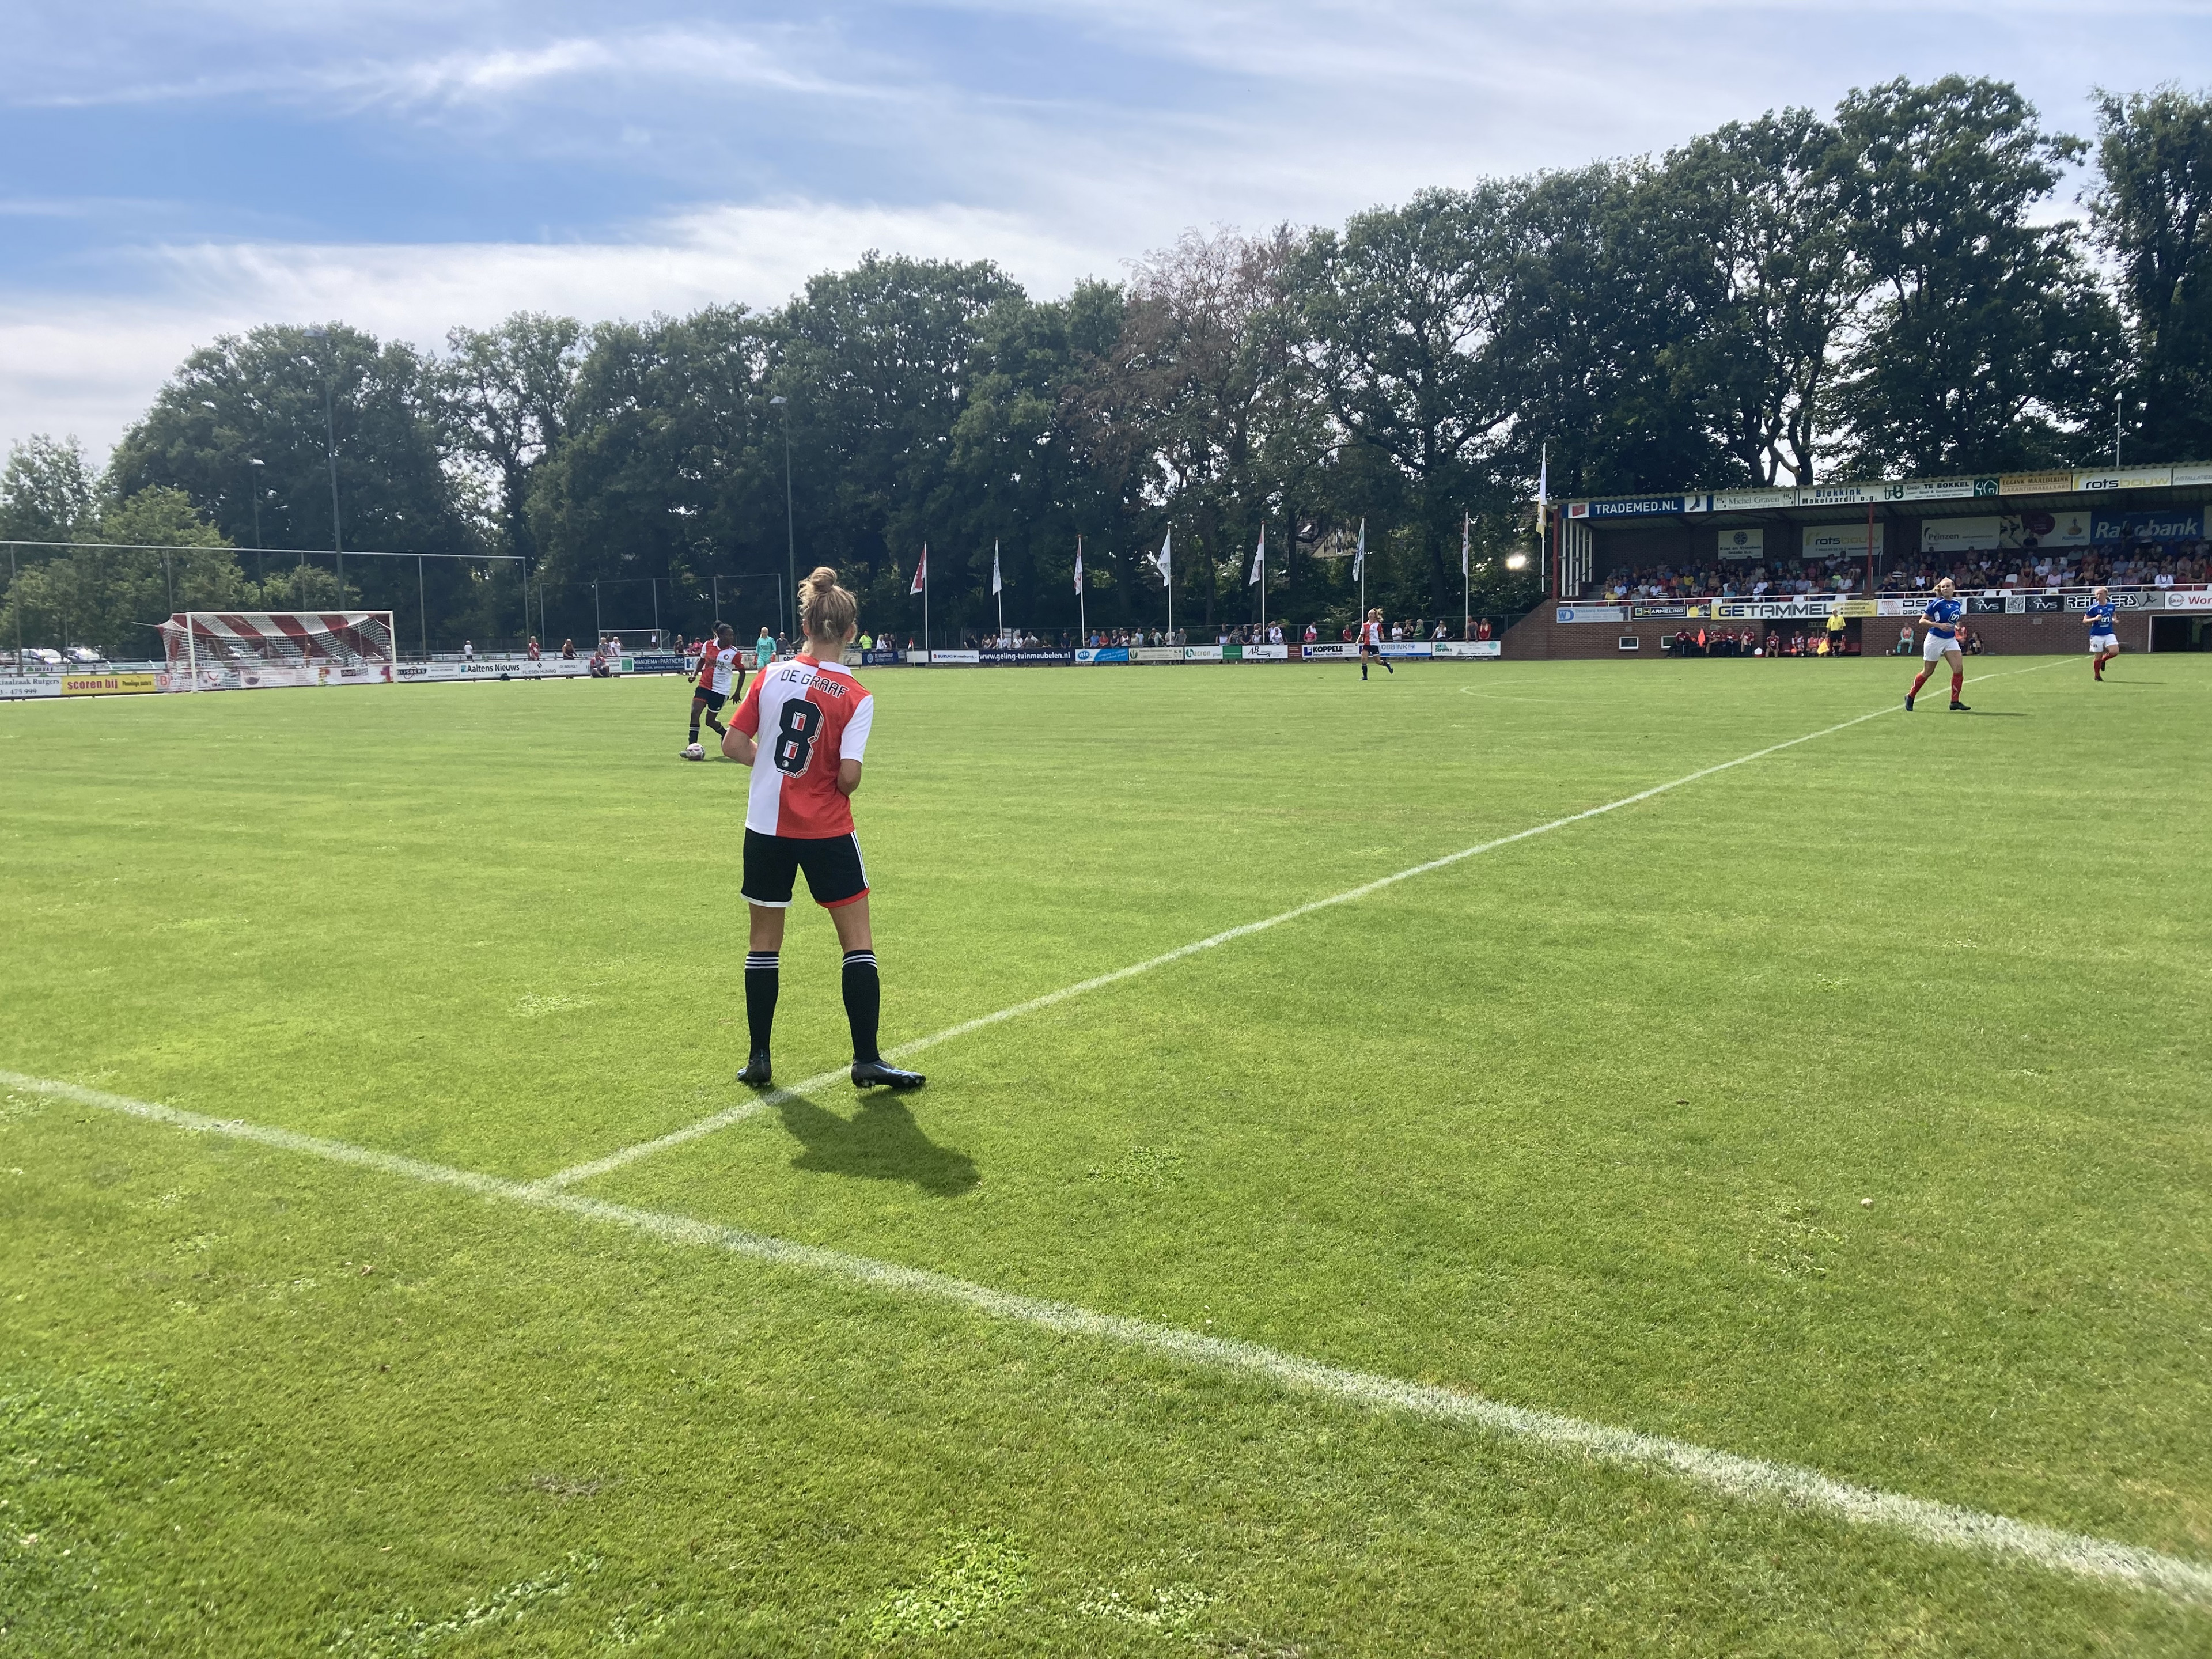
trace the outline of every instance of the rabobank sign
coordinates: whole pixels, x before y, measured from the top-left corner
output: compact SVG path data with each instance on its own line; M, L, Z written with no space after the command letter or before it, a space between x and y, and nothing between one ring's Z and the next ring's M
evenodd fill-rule
M2099 544L2127 542L2172 543L2195 541L2203 539L2203 513L2202 508L2176 508L2128 512L2100 512L2093 514L2091 540Z

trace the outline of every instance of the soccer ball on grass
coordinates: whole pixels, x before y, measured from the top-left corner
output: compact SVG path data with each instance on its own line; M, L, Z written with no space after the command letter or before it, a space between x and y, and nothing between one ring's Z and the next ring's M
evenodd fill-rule
M682 751L682 758L692 761L702 761L705 757L705 751L702 745L695 742L687 745Z

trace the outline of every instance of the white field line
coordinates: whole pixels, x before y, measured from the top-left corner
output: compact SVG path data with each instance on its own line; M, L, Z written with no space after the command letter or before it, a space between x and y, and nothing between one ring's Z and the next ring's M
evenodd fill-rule
M1243 938L1267 931L1328 908L1355 902L1400 883L1478 856L1643 802L1687 785L1897 711L1902 704L1894 704L1678 777L1618 799L1452 853L1271 916L1235 927L1137 963L913 1040L886 1051L888 1059L904 1059L951 1040L1048 1008ZM842 1066L755 1100L742 1102L669 1133L547 1175L539 1185L559 1189L605 1174L757 1116L774 1104L830 1085L848 1073ZM1976 677L1977 681L2060 665L2044 664Z
M674 1245L722 1250L794 1270L854 1281L883 1291L964 1307L985 1316L1157 1354L1194 1366L1239 1374L1370 1410L1395 1411L1571 1451L1613 1467L1661 1473L1732 1499L1771 1504L2087 1580L2156 1591L2181 1602L2212 1608L2212 1567L2134 1545L1838 1480L1814 1470L1489 1400L1471 1392L1344 1369L1246 1342L1008 1292L935 1273L731 1229L678 1214L650 1211L242 1121L218 1119L59 1081L0 1071L0 1085L198 1133L222 1136L632 1231Z

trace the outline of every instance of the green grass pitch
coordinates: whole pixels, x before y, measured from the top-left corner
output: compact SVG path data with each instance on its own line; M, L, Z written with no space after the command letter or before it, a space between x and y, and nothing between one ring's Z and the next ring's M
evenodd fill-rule
M1901 709L940 1044L920 1095L859 1101L842 1083L579 1186L579 1194L1828 1474L1840 1480L2212 1562L2211 660L2128 657L2097 687L2084 660L1979 659L1972 716ZM8 1087L0 1090L0 1654L2205 1654L2212 1607L2044 1569L959 1305ZM0 707L0 1069L529 1182L740 1103L743 768L678 762L688 689L673 679L295 692ZM867 674L880 703L858 816L872 872L888 1045L925 1036L1286 908L1895 704L1915 664L1795 662L1416 665L1363 685L1349 665ZM785 947L778 1075L795 1081L848 1057L830 927L802 905Z

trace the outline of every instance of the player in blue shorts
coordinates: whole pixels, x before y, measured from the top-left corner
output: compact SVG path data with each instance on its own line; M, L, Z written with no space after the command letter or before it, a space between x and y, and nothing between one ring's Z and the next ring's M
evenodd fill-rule
M2100 586L2094 589L2091 604L2084 617L2089 629L2089 649L2092 655L2094 680L2101 684L2107 661L2118 654L2120 648L2116 629L2116 608L2106 587Z
M1923 645L1923 666L1904 702L1906 711L1912 711L1917 693L1934 672L1938 660L1947 660L1951 670L1951 710L1969 712L1959 697L1963 686L1963 655L1959 638L1960 623L1965 611L1965 603L1958 599L1954 580L1945 577L1937 585L1935 596L1923 609L1920 619L1928 630Z

